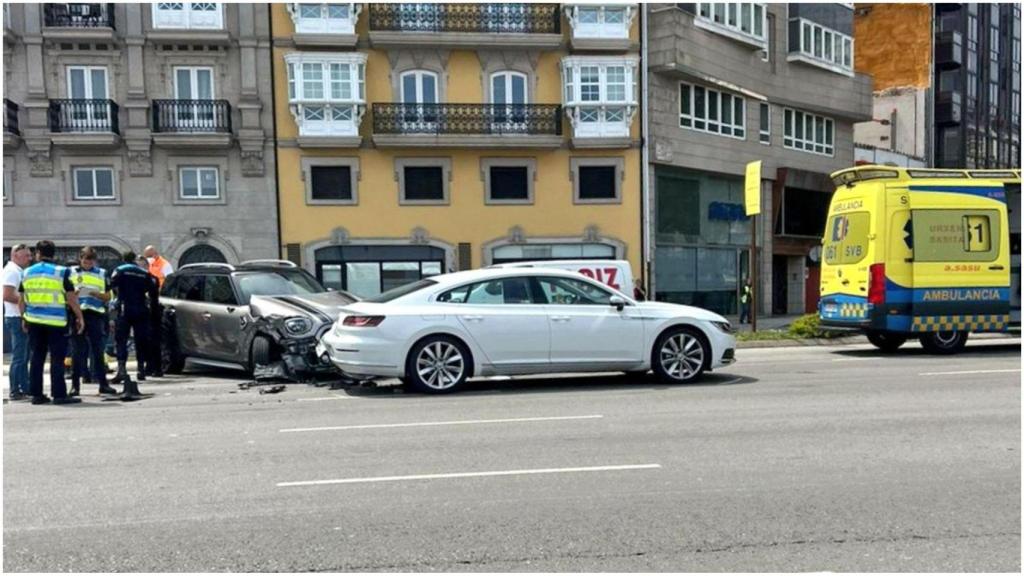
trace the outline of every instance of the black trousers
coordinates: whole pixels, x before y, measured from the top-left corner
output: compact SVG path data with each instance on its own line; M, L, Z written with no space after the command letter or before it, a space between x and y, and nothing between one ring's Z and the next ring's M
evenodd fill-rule
M150 317L148 311L133 314L123 310L117 321L115 333L117 356L119 367L127 362L127 342L130 332L134 339L139 372L144 372L148 351Z
M82 311L85 322L85 328L82 334L72 336L72 352L73 356L72 371L72 387L78 388L82 375L90 372L87 368L91 368L94 380L102 387L107 383L103 356L105 348L107 315L87 311Z
M156 371L160 371L162 367L162 311L158 311L152 314L150 319L149 348L148 361L147 366L149 370Z
M34 397L43 397L43 381L44 365L48 353L50 357L50 393L55 398L61 398L66 397L67 393L64 375L64 362L66 355L68 339L67 327L57 327L31 323L27 323L28 328L30 361L29 378L29 392Z

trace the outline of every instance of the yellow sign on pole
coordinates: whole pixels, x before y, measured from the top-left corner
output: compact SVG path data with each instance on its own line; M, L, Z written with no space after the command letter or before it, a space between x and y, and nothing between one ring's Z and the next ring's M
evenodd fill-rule
M761 210L761 175L762 161L755 161L746 164L745 183L745 205L746 215L751 216L759 214Z

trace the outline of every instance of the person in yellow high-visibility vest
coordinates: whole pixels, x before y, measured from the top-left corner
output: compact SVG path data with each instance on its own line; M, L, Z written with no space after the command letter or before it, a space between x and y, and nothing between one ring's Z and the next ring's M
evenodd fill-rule
M93 248L88 246L81 249L79 256L79 265L73 268L71 277L76 289L85 324L84 332L73 337L72 342L73 355L71 396L78 396L80 392L80 384L83 375L87 374L90 360L94 378L98 384L100 394L116 395L117 391L107 383L103 354L105 345L105 325L107 321L107 304L111 297L105 270L96 265L97 254Z
M74 286L70 278L70 269L53 263L56 247L52 241L44 240L37 243L36 252L37 263L25 270L19 290L22 295L20 306L24 330L28 333L30 345L30 359L29 381L33 404L44 404L50 402L50 398L43 394L43 377L44 365L48 352L50 357L50 390L55 404L66 404L80 402L79 398L67 396L64 375L64 361L67 345L68 308L75 315L75 332L80 335L84 329L84 321Z

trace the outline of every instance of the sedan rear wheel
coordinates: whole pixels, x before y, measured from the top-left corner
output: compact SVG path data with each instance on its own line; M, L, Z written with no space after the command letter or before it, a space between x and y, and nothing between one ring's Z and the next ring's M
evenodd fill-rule
M703 373L710 350L704 339L699 336L697 332L689 328L681 328L666 332L658 339L652 364L655 371L661 379L673 382L689 382L695 380Z
M446 393L454 391L463 385L468 377L471 365L468 352L462 344L453 338L442 336L434 336L422 341L413 348L408 358L406 368L406 378L415 390L427 393Z

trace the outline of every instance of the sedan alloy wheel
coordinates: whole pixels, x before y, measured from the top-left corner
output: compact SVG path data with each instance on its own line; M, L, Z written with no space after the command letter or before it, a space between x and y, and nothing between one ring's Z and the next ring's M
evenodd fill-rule
M657 349L656 370L662 377L675 381L689 381L695 379L703 372L706 352L704 343L691 331L683 329L666 334L659 339L660 344Z
M458 342L444 337L434 337L414 348L407 370L407 377L416 388L425 392L435 393L452 391L462 384L468 376L468 354Z

